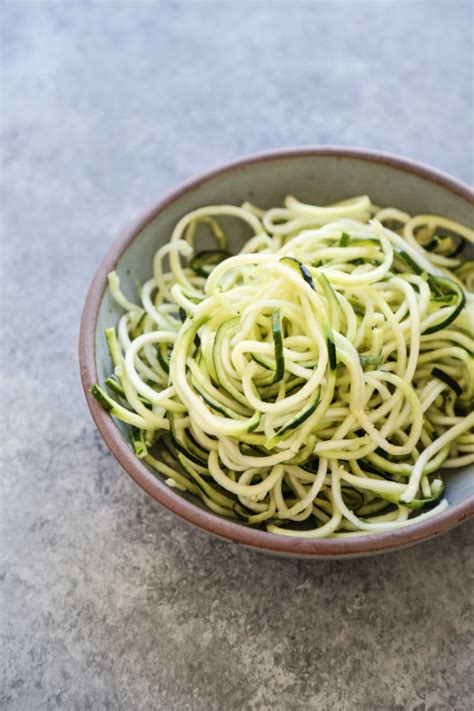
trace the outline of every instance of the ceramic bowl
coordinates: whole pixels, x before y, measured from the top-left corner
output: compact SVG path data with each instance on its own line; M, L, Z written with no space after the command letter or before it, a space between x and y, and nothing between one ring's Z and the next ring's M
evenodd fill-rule
M93 418L108 447L128 474L155 499L180 518L221 538L255 549L276 554L303 557L351 557L398 549L435 536L457 525L474 513L474 478L472 469L457 470L447 475L447 497L450 507L436 517L393 532L338 539L299 539L272 534L224 519L206 509L193 497L169 488L162 478L135 457L128 443L127 426L112 420L89 394L92 383L102 383L112 370L104 336L104 329L116 324L121 313L113 301L107 288L107 272L117 269L125 293L133 297L136 279L143 281L151 276L153 256L158 247L167 241L173 227L180 217L195 208L209 204L224 203L239 204L246 200L268 207L278 205L289 192L301 200L322 205L360 194L369 194L373 202L382 206L395 206L411 213L433 212L468 224L472 218L473 192L456 180L432 169L401 158L371 151L326 147L283 150L246 158L226 165L189 181L161 199L118 237L105 256L94 277L87 296L82 318L80 338L80 363L83 386ZM245 227L236 221L235 240L246 238Z

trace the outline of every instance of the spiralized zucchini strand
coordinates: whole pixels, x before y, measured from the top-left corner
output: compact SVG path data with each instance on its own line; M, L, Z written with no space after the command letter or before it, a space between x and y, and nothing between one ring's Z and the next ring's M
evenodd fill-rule
M178 221L167 244L159 248L150 267L151 278L139 290L138 301L123 294L118 273L108 274L110 293L124 312L116 327L106 330L113 371L103 387L94 385L91 392L111 415L127 423L134 452L173 488L183 491L217 514L280 535L310 538L368 535L402 528L447 509L441 467L456 468L474 463L474 262L462 256L474 242L474 230L449 219L430 214L413 216L394 208L377 209L366 194L327 206L308 205L289 195L281 207L214 205L193 210ZM230 254L225 226L240 219L249 235L238 253ZM200 239L206 230L216 244L214 249L200 250Z

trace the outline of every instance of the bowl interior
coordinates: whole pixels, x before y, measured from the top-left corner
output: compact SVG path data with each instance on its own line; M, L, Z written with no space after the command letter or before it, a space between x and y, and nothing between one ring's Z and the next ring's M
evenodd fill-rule
M375 204L382 206L394 206L412 213L435 213L469 224L472 217L472 206L468 199L421 174L412 173L390 163L350 156L318 155L279 156L232 167L187 188L170 201L136 231L135 235L118 260L116 267L124 293L133 301L137 299L136 280L143 282L152 275L152 262L155 251L169 240L173 228L179 218L191 210L209 204L228 203L236 205L248 200L261 207L279 206L288 192L303 201L322 205L357 195L367 193ZM95 338L97 372L100 384L113 371L104 337L106 327L115 326L123 312L115 303L106 288L99 306ZM474 494L474 479L471 466L451 472L446 478L448 502L455 505ZM248 227L237 220L229 220L230 250L237 250L249 235ZM122 437L128 442L127 425L117 422ZM179 493L197 506L202 508L201 500Z

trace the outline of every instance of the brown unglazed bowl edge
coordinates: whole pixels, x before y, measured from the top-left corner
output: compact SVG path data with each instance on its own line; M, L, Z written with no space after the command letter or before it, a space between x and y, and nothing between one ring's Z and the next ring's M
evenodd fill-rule
M189 502L161 481L137 458L124 440L112 419L90 394L90 388L97 381L95 333L99 307L107 284L107 275L116 265L123 253L141 230L165 208L186 193L215 177L253 164L276 160L317 156L353 159L387 165L403 172L418 175L473 203L474 193L467 185L439 171L408 159L372 150L332 146L279 149L250 156L228 163L191 179L174 189L148 209L118 236L101 262L88 291L82 315L79 342L79 355L81 378L87 402L93 418L101 434L112 453L123 468L148 494L181 519L219 537L251 548L283 555L306 557L352 557L393 550L425 540L453 528L474 514L474 494L433 518L392 532L335 539L305 539L273 534L224 519Z

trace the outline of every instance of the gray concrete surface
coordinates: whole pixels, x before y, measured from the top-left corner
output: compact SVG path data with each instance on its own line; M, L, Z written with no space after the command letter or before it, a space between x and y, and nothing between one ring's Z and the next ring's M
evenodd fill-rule
M188 528L156 505L122 472L97 435L82 397L76 354L79 318L87 286L98 262L117 233L139 210L182 179L241 154L283 145L333 142L383 148L428 162L467 181L472 180L471 2L95 2L4 2L0 3L1 26L2 238L1 555L2 710L31 711L38 709L207 710L469 709L473 707L472 654L472 523L419 547L375 559L314 563L276 559L240 550Z

